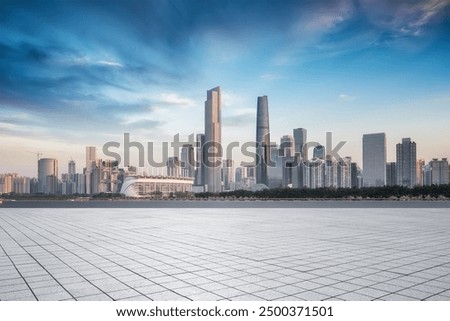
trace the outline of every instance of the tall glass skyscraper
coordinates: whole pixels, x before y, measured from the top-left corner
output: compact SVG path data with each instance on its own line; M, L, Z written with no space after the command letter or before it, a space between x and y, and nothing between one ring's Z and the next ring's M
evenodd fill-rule
M416 143L412 142L410 138L403 138L402 143L396 144L397 181L397 185L402 186L406 186L411 188L417 185L417 166Z
M256 140L257 146L256 150L258 156L256 170L256 183L268 185L267 164L270 158L270 133L269 124L268 101L268 96L262 96L257 98L257 113L256 136Z
M363 187L373 187L382 186L386 185L386 137L385 133L377 133L373 134L367 134L363 135Z
M222 156L221 135L221 87L216 87L207 91L207 99L205 102L205 143L203 153L205 164L205 179L206 191L216 193L221 192L221 160Z

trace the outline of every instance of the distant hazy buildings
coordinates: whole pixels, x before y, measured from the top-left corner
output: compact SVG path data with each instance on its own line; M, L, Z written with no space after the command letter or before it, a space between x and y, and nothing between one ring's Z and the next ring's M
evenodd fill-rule
M22 177L15 173L8 173L4 174L0 174L0 194L7 194L11 193L22 194L29 194L31 191L31 181L29 177Z
M207 91L207 99L205 102L205 143L203 152L204 156L203 157L205 161L205 185L208 192L216 193L221 192L221 159L222 155L221 144L221 91L220 87L216 87Z
M268 96L257 97L257 109L256 132L256 145L257 143L256 151L257 155L256 178L256 183L268 185L268 180L267 167L270 157L270 136L269 121L268 100Z
M373 187L382 186L386 185L386 137L385 133L377 133L373 134L367 134L363 135L363 185L366 187Z
M401 143L397 144L396 147L397 179L397 185L402 186L406 186L411 188L417 185L417 164L416 147L416 143L409 138L403 138Z

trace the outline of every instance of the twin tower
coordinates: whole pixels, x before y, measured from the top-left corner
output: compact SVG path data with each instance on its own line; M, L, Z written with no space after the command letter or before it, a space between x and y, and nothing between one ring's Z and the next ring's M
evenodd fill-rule
M204 169L204 177L202 180L206 191L214 193L222 192L221 179L221 161L222 155L221 140L222 136L221 131L221 87L216 87L207 91L207 99L205 102L205 131L204 142L202 155L203 161L201 165ZM268 96L263 96L257 98L257 113L256 136L256 183L268 185L267 165L270 155L270 132L269 127Z

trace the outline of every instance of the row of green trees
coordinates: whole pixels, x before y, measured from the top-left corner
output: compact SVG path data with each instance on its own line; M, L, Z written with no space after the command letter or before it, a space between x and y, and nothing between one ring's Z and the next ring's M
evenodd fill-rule
M240 190L225 192L215 194L211 193L198 193L194 195L199 198L221 197L230 198L257 198L290 199L340 199L361 198L382 199L407 197L422 198L437 198L441 197L450 198L450 184L444 185L418 186L411 188L400 186L371 187L359 188L328 188L308 189L284 188L268 189L252 192L253 191Z

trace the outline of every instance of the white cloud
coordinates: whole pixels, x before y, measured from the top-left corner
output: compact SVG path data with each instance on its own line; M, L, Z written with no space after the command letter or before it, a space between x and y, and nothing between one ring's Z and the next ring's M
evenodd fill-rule
M347 102L353 101L357 98L356 97L348 95L349 94L340 94L338 97L340 101Z
M354 11L354 6L352 1L342 0L329 5L316 7L313 12L306 12L300 16L297 23L294 27L294 32L302 38L309 37L326 32L334 28L338 25L352 16Z
M178 94L172 93L164 93L160 95L160 98L161 102L172 105L177 105L181 107L191 107L195 106L195 102L191 99L184 97L179 96Z
M243 101L243 98L240 96L229 91L225 92L222 92L222 106L226 107L230 107L242 105Z
M260 79L267 81L271 81L279 79L280 77L279 75L268 73L260 75Z
M104 60L100 60L96 62L98 63L96 64L112 67L123 67L123 65L117 62L113 61Z
M401 2L384 0L385 1L375 0L361 0L362 7L368 16L372 23L404 36L405 35L418 36L422 35L427 24L428 24L441 12L448 6L450 5L450 0L435 0L423 1L416 3Z

